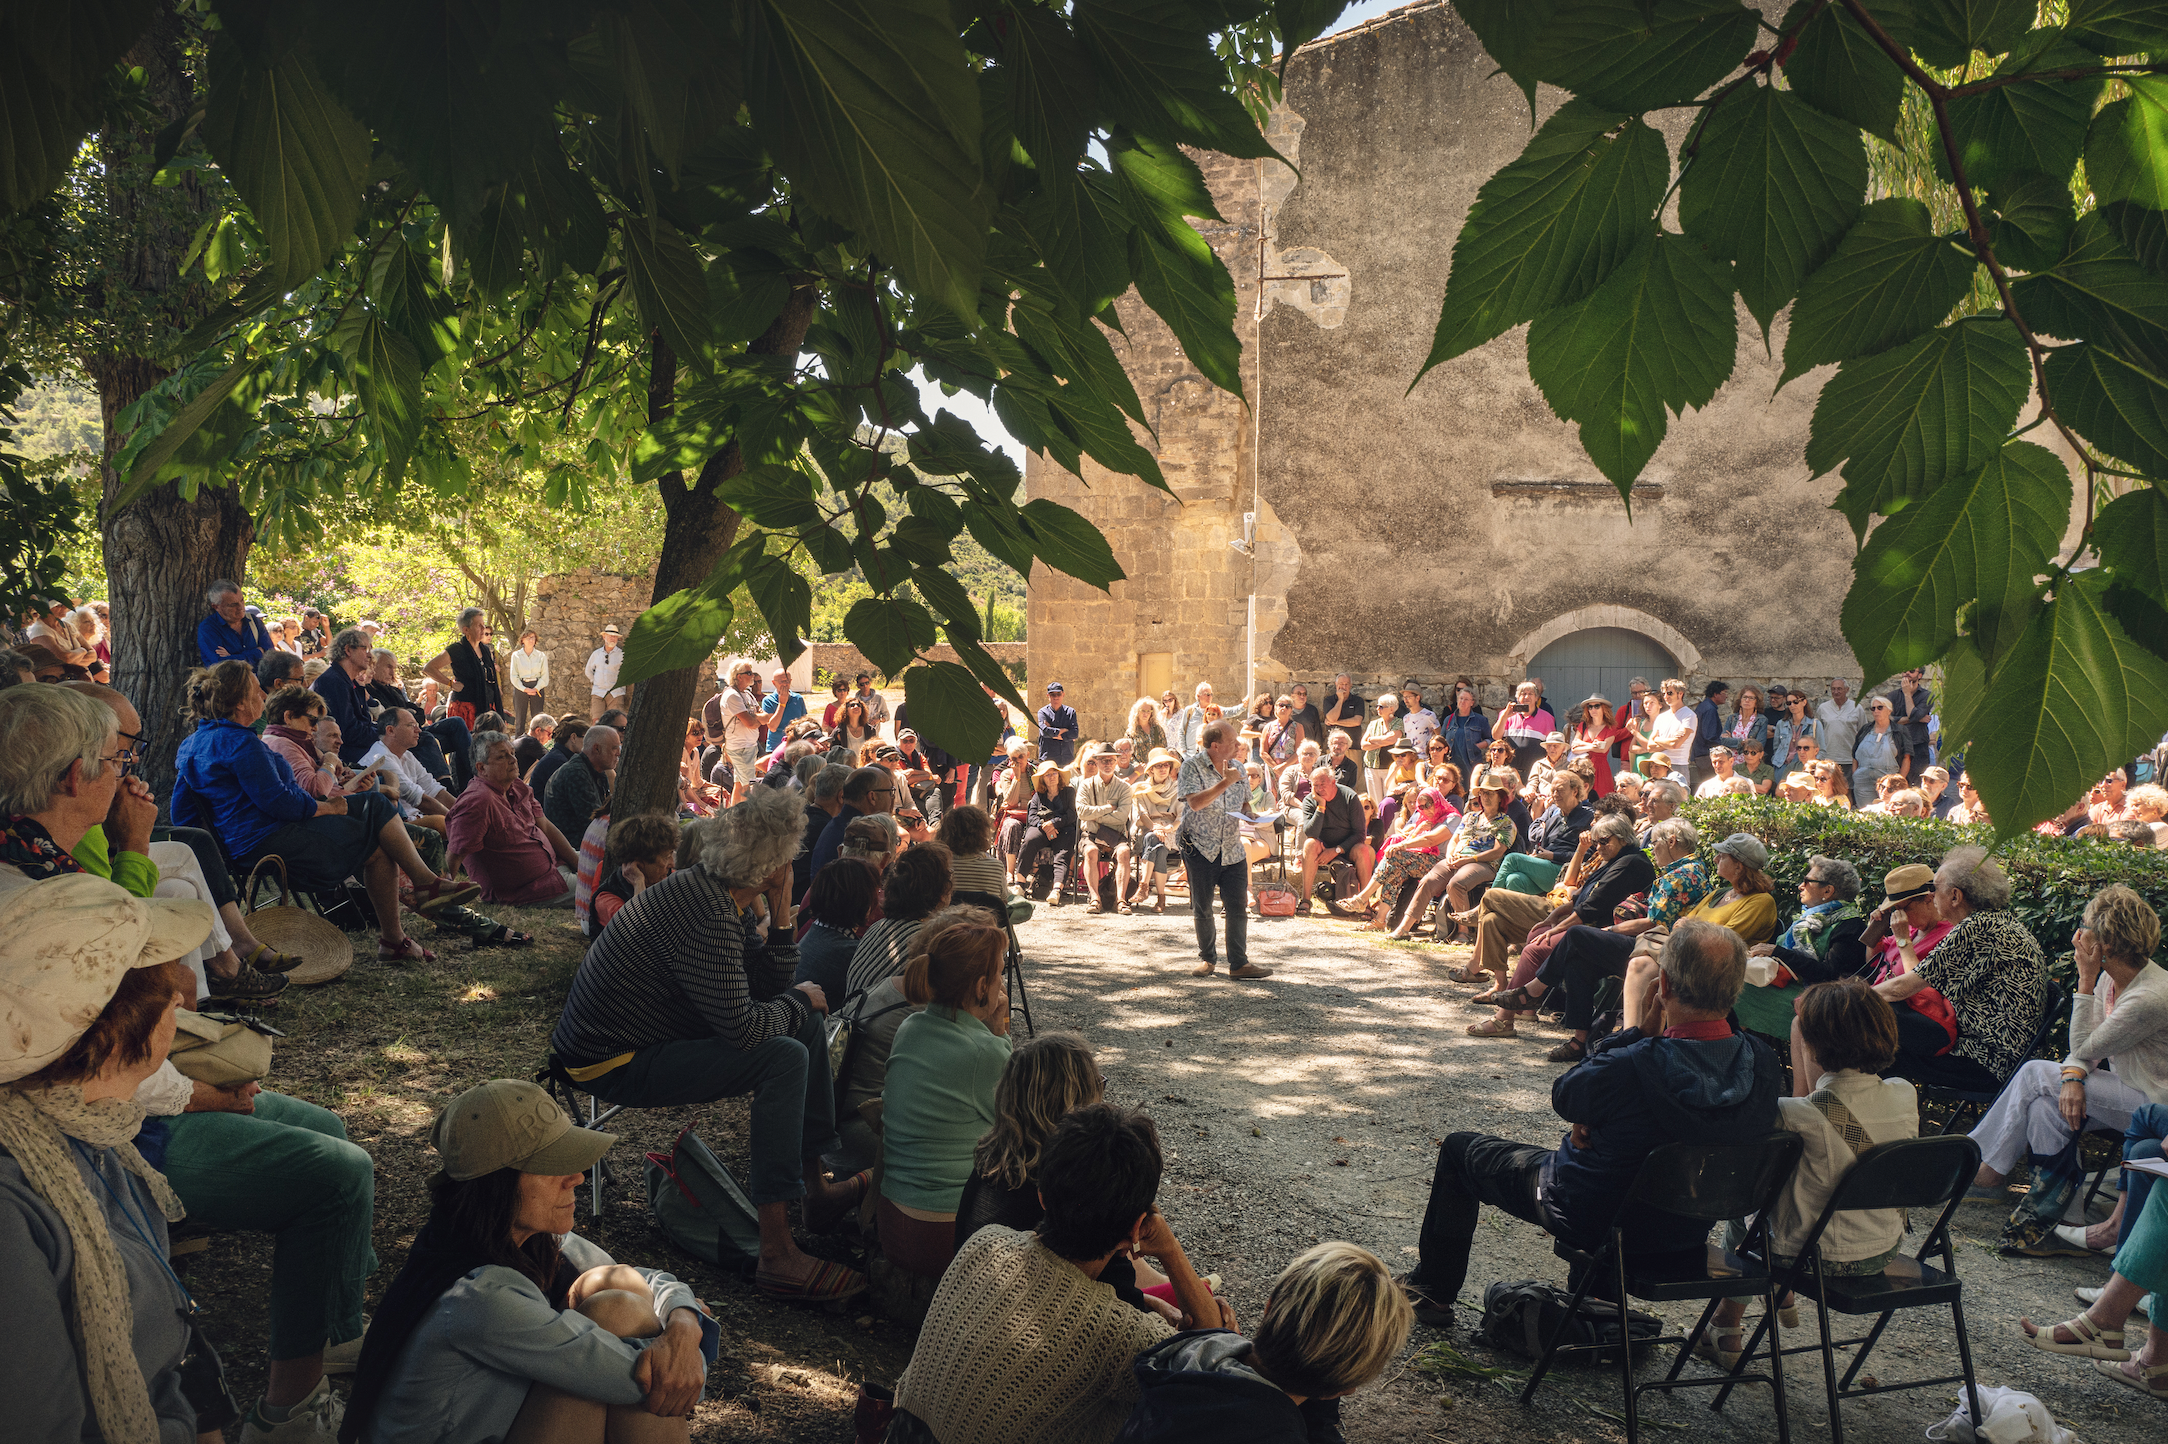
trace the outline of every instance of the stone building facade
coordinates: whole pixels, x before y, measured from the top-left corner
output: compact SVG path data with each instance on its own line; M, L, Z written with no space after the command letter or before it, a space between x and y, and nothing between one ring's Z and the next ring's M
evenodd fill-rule
M1741 306L1736 369L1711 404L1674 422L1626 508L1527 377L1525 327L1439 367L1409 391L1429 348L1455 238L1480 185L1528 143L1529 105L1447 3L1425 0L1298 51L1267 135L1294 166L1197 153L1223 221L1197 222L1235 280L1246 404L1205 381L1134 293L1119 302L1126 336L1111 337L1151 418L1153 447L1175 495L1085 464L1083 479L1036 454L1026 464L1027 493L1073 506L1106 533L1128 577L1105 594L1039 567L1029 589L1029 673L1034 690L1061 679L1091 733L1114 731L1134 698L1211 681L1223 705L1234 705L1251 675L1260 689L1350 672L1365 695L1413 676L1434 690L1465 674L1493 707L1532 669L1562 705L1600 684L1622 701L1626 675L1740 682L1860 680L1837 621L1855 547L1847 523L1830 508L1838 478L1811 479L1800 455L1824 371L1777 390L1785 320L1765 339ZM1660 116L1675 149L1690 111ZM1564 98L1540 91L1539 119Z
M538 633L537 646L550 656L551 685L545 692L545 709L553 715L588 716L590 688L583 670L590 653L600 644L602 626L613 623L628 635L635 619L646 609L653 595L654 573L634 576L584 570L539 578L526 624ZM713 661L703 664L695 700L696 708L717 690Z

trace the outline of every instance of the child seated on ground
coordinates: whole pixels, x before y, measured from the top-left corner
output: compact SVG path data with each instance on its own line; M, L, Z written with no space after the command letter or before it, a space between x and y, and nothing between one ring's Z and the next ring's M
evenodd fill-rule
M1060 1123L1041 1154L1037 1176L1047 1215L1033 1234L991 1225L976 1232L958 1252L941 1281L898 1389L887 1444L948 1444L976 1440L1030 1440L1045 1444L1110 1444L1140 1396L1132 1358L1173 1333L1166 1321L1124 1306L1100 1276L1115 1256L1156 1256L1172 1281L1187 1321L1235 1329L1235 1318L1192 1270L1167 1221L1153 1206L1163 1164L1156 1128L1147 1116L1100 1103L1077 1109Z
M1355 1244L1337 1241L1320 1244L1298 1255L1275 1281L1253 1341L1233 1332L1210 1329L1181 1333L1140 1355L1134 1365L1142 1396L1118 1438L1125 1444L1320 1444L1340 1440L1339 1399L1374 1381L1404 1345L1414 1318L1406 1294L1377 1257Z
M674 872L680 829L676 820L661 814L644 814L615 820L609 825L603 861L585 925L587 937L597 938L626 901Z

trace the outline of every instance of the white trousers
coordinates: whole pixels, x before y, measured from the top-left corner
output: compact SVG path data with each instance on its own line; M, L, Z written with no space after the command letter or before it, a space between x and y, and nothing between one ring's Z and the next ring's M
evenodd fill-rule
M2033 1060L2021 1065L1971 1135L1981 1150L1983 1164L2006 1177L2029 1155L2047 1156L2059 1153L2073 1137L2059 1110L2060 1064L2052 1061ZM2128 1126L2133 1112L2150 1100L2111 1073L2096 1071L2085 1080L2088 1125L2123 1132Z
M187 963L197 980L198 1002L209 993L207 961L232 947L232 939L221 918L217 916L214 897L194 852L184 844L167 840L150 843L148 855L159 868L160 881L154 890L154 896L198 899L212 906L214 911L211 933L205 943L180 960Z

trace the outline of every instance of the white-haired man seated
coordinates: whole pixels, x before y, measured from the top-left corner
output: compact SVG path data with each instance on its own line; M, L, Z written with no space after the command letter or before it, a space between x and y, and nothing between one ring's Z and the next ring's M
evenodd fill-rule
M743 801L695 827L698 859L630 898L592 945L573 983L551 1041L555 1061L582 1089L607 1102L642 1108L669 1108L751 1095L751 1197L758 1210L762 1249L755 1284L772 1296L815 1301L846 1298L866 1288L864 1275L802 1253L792 1239L786 1209L797 1199L813 1217L831 1218L861 1200L864 1176L837 1186L824 1173L820 1155L840 1149L822 1021L829 1003L818 983L791 983L797 965L791 865L806 825L800 800L785 790L756 788Z

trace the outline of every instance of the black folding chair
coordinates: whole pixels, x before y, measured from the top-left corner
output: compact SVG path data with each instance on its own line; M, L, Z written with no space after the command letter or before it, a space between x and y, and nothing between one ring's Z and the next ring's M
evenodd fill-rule
M1842 1444L1840 1401L1847 1396L1964 1383L1972 1419L1982 1419L1948 1226L1979 1166L1980 1150L1970 1137L1959 1135L1897 1140L1866 1150L1837 1186L1780 1286L1816 1300L1832 1444ZM1942 1213L1916 1256L1895 1258L1882 1272L1864 1276L1824 1276L1817 1241L1837 1214L1854 1210L1926 1207L1940 1204ZM1871 1390L1851 1387L1897 1309L1946 1306L1951 1309L1962 1373L1899 1383L1877 1382ZM1871 1331L1857 1339L1832 1341L1830 1311L1851 1315L1879 1314ZM1840 1381L1835 1370L1835 1350L1856 1346L1859 1350ZM1766 1313L1746 1347L1749 1355L1774 1323L1774 1308ZM1775 1350L1775 1356L1810 1352L1816 1344ZM1729 1385L1710 1405L1721 1409L1729 1392ZM1925 1261L1939 1252L1939 1268Z
M1730 1145L1675 1143L1656 1149L1646 1158L1613 1223L1608 1241L1592 1253L1558 1241L1553 1251L1581 1274L1566 1316L1561 1319L1519 1398L1528 1405L1558 1353L1610 1346L1562 1346L1561 1341L1600 1271L1615 1272L1622 1334L1617 1346L1628 1444L1638 1444L1638 1397L1645 1391L1717 1386L1752 1380L1772 1386L1780 1444L1788 1444L1789 1434L1780 1352L1771 1348L1769 1374L1741 1373L1753 1355L1751 1344L1731 1374L1681 1380L1680 1372L1707 1325L1715 1300L1759 1292L1770 1315L1775 1313L1774 1281L1767 1266L1766 1214L1793 1172L1804 1145L1798 1135L1781 1131L1753 1143ZM1625 1247L1626 1232L1653 1213L1713 1222L1751 1216L1762 1249L1759 1259L1708 1243L1700 1253L1636 1256ZM1692 1333L1639 1341L1650 1346L1678 1343L1679 1354L1666 1378L1636 1385L1624 1303L1628 1296L1653 1303L1699 1299L1712 1301Z
M1019 940L1005 903L993 895L982 891L965 890L952 892L951 903L983 907L999 918L1009 940L1004 975L1012 1012L1022 1018L1026 1035L1035 1036L1022 969L1023 956Z
M1946 1136L1968 1131L1992 1105L2008 1081L2006 1077L1991 1091L1965 1089L1939 1084L1917 1084L1921 1104L1944 1104L1948 1109L1940 1134ZM2055 1037L2067 1027L2068 996L2059 984L2051 979L2044 981L2042 993L2043 1003L2040 1024L2025 1055L2027 1059L2049 1055L2060 1056L2062 1050L2055 1046Z
M592 1130L600 1128L628 1107L621 1104L605 1105L571 1076L554 1053L546 1055L544 1065L533 1076L533 1080L554 1097L567 1114L582 1126ZM589 1172L591 1216L599 1219L602 1212L604 1192L610 1180L609 1167L606 1160L598 1159ZM584 1117L580 1105L584 1099Z

